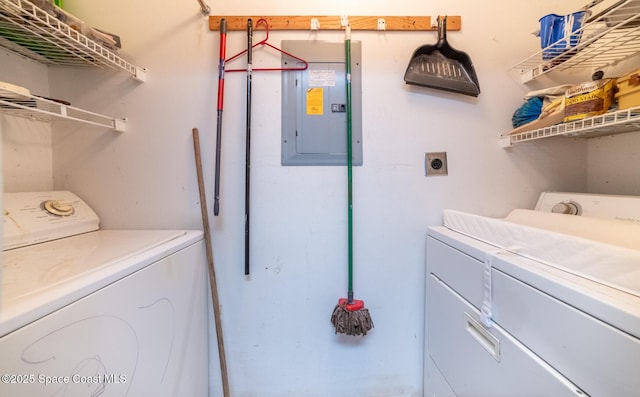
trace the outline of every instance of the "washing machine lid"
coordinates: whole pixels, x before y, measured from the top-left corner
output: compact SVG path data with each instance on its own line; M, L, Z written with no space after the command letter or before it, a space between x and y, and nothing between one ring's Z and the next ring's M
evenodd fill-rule
M199 231L161 230L144 231L140 230L101 230L2 252L2 287L0 291L0 337L41 317L75 301L148 265L202 239L203 233Z

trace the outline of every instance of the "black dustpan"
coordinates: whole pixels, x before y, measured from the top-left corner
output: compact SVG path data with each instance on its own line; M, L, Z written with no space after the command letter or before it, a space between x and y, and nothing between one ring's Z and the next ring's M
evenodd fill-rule
M444 90L472 96L478 96L480 92L478 80L470 57L464 52L456 50L449 45L446 39L446 16L442 20L438 17L438 42L434 45L424 45L418 48L413 54L404 76L404 81L409 84Z

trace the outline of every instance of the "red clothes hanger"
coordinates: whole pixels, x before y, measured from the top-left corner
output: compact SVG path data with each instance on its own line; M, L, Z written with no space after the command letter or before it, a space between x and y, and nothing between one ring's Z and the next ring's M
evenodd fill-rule
M265 26L266 33L266 37L262 40L252 45L252 49L260 45L265 45L294 59L302 63L304 65L285 68L252 68L252 71L287 71L306 70L308 67L308 63L304 60L267 42L269 37L269 28L268 21L261 17L256 23L256 28L261 24ZM238 58L247 52L247 48L237 54L225 60L225 64ZM248 70L246 69L225 69L225 72L245 72Z

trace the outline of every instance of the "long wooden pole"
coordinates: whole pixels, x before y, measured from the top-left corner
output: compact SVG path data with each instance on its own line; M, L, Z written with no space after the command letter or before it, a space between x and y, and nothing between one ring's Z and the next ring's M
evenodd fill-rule
M199 133L197 128L193 128L193 133L194 149L198 183L203 226L210 285L216 332L223 391L223 397L230 397L228 376L221 321L221 315L219 302L212 247L212 243L209 224L202 164L199 139Z

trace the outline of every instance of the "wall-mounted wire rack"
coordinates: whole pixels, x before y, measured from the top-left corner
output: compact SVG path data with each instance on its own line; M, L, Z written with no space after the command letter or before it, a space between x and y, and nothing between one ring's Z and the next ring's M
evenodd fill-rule
M32 95L25 89L4 83L0 83L0 113L26 118L37 121L50 122L54 118L74 121L97 126L105 127L120 132L125 132L125 120L111 117L88 111L68 105L59 101Z
M111 50L99 44L60 20L50 13L25 0L0 0L0 46L19 54L47 65L104 67L117 70L123 70L129 73L137 80L141 82L145 80L146 70L130 63Z
M561 71L570 69L595 70L602 69L616 64L640 53L640 0L620 0L619 1L597 2L600 6L588 10L583 24L567 38L563 37L512 67L519 72L523 82L528 82L554 70Z
M500 143L502 147L509 147L517 143L558 136L587 138L631 132L636 131L640 131L640 106L628 109L609 112L604 114L570 122L558 124L551 126L513 134L505 134L500 136Z

